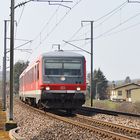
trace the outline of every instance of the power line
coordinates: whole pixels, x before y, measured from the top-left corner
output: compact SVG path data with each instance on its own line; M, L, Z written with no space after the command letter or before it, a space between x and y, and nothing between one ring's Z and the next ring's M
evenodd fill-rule
M25 5L24 5L21 12L20 16L17 22L17 26L20 22L25 8Z
M70 40L67 42L74 42L81 41L85 41L90 39L92 38L85 38L81 39Z
M76 4L75 3L73 7L72 5L72 8L68 10L64 16L57 22L59 23L56 23L56 24L48 34L47 32L47 35L43 38L42 42L44 42L53 32L56 28L65 18L75 6L76 6L83 0L79 0Z
M70 11L76 7L82 0L78 0L71 8L72 9L69 9L66 13L59 21L52 29L41 41L35 48L35 50L49 37L56 28L65 18L70 12ZM31 56L32 55L30 55L29 60ZM33 41L35 41L34 39Z
M124 24L128 22L134 18L140 15L140 13L137 14L129 18L123 22L119 24L108 30L96 37L93 39L97 39L112 31L116 29Z
M22 39L16 39L18 38L14 39L14 40L23 41L27 41L25 42L29 41L32 42L32 40ZM9 38L8 38L6 39L11 39Z
M108 13L104 15L96 20L94 21L97 22L106 17L112 13L116 11L117 13L118 9L122 8L122 6L127 5L125 4L129 2L127 1L126 1L120 5Z
M89 54L91 54L91 53L75 45L67 41L63 40L64 42L77 48Z
M15 38L16 38L18 27L19 24L23 15L24 9L25 9L25 5L24 4L19 18L17 22L17 24L15 34Z
M82 28L90 25L89 23L81 26L80 27L72 36L71 36L69 40L73 38L79 33L81 29L84 29Z
M27 42L14 48L15 49L19 48L26 45L27 44L33 42L31 40Z
M112 31L118 28L124 24L128 22L136 17L140 15L140 13L137 14L131 17L119 24L110 29L96 37L93 38L96 39L97 39L104 36L109 33L109 36L110 35L124 31L134 27L140 24L140 23L135 24L123 29L123 30L117 32L111 33L109 32L111 32ZM68 42L81 41L91 39L89 38L85 38L83 39L77 39L68 41Z
M53 14L44 26L41 30L39 34L33 39L33 41L37 39L40 35L40 33L41 35L44 30L49 24L57 13L60 7L60 5L59 5ZM81 1L83 0L79 0L79 3L78 1L71 9L70 8L68 12L66 12L66 13L59 21L52 29L46 36L47 37L44 37L43 41L47 39L46 38L54 31L52 30L56 30L55 29L62 21L69 12L70 11L78 4L80 3L80 1Z
M115 10L112 12L110 12L111 15L106 18L104 20L94 27L95 28L96 28L101 25L109 19L114 15L121 9L126 6L127 2L123 3L119 8L118 6L117 10ZM98 20L95 20L96 23ZM111 13L112 13L113 14L111 14ZM108 13L108 15L109 15L109 14ZM106 16L105 15L105 17L106 17Z
M121 9L127 4L127 1L126 1L120 5L116 8L103 16L96 20L95 21L95 22L102 21L100 20L105 19L99 24L102 24L103 23L111 17ZM65 18L70 11L70 8L69 11L67 11L65 15L57 22L51 30L41 41L37 46L36 49L41 45L41 43L45 41L53 32L57 27ZM99 38L110 32L114 30L125 23L129 21L125 21L120 24L112 28L100 35L94 38L95 39ZM81 31L82 27L81 26L71 38L73 38ZM48 21L42 29L38 36L40 36L45 28L46 28L49 22ZM55 14L56 16L56 14L59 9L58 7L51 18L52 21L53 18ZM74 7L82 1L83 0L79 0L72 8ZM77 39L78 42L78 40L81 41L86 39ZM130 18L129 20L131 20ZM76 42L76 39L75 40Z
M34 41L41 35L39 34L43 34L42 33L47 26L51 21L58 11L61 5L60 6L60 3L58 7L54 13L47 22L41 30L40 33L32 40ZM49 3L52 2L73 2L71 1L65 1L61 0L63 1L48 1ZM20 21L23 13L23 10L19 19L19 21ZM42 2L44 2L43 0ZM24 8L23 9L24 11Z
M33 40L34 41L41 35L39 34L43 34L42 33L45 29L50 23L54 17L57 13L60 7L60 4L55 11L49 19L48 21L47 19L47 21L39 33Z
M126 6L127 3L127 1L123 2L122 4L116 7L116 8L109 12L110 12L104 15L96 20L94 21L97 22L106 17L107 17L106 19L103 20L103 21L94 27L95 28L100 25L102 24L106 21L119 11L120 9L122 9L123 7ZM68 40L70 40L73 38L80 32L80 30L83 28L81 27L76 31L76 33L74 33L74 35L71 37L71 39ZM86 39L78 39L76 40L76 39L74 41L81 41ZM86 32L85 34L89 33L89 31ZM107 17L108 15L109 17ZM111 14L111 15L110 14ZM110 15L110 16L109 16ZM82 36L83 36L83 35Z
M82 40L80 41L85 40L86 40L86 38L82 39L78 39L72 40L72 38L74 38L81 30L81 28L82 30L84 26L85 27L89 25L89 24L90 23L86 24L82 26L81 25L79 29L78 27L78 29L70 38L68 42L78 41ZM67 44L65 43L62 45L65 46ZM84 34L85 35L80 35L82 36L86 35Z
M140 21L139 23L134 24L122 29L122 30L111 33L106 36L109 36L122 32L130 29L140 25Z

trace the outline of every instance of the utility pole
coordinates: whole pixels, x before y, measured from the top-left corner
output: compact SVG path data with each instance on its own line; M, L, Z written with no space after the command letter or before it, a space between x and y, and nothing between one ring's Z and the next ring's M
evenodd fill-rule
M9 120L13 120L13 72L14 58L14 14L15 0L11 0L11 14L10 21L11 19L10 26L10 109Z
M94 21L82 21L82 23L85 22L90 22L91 26L91 72L90 79L91 83L90 88L91 102L91 108L93 105L93 25Z
M11 5L10 9L11 7L10 16L11 16L10 19L10 100L9 115L9 122L8 120L5 124L5 130L8 131L11 129L18 127L16 126L18 125L14 122L13 121L13 72L14 56L14 10L15 0L11 0Z
M7 35L7 21L9 20L4 20L4 51L3 64L3 111L7 110L6 109L6 53L7 41L6 39Z

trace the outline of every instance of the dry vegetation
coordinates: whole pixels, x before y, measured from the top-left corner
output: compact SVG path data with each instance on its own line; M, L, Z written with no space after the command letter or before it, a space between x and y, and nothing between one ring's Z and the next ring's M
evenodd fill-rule
M135 113L140 114L140 102L133 103L125 102L114 102L107 100L93 100L93 107L101 108L111 110L119 111L124 112ZM87 99L86 104L88 106L90 106L90 99Z

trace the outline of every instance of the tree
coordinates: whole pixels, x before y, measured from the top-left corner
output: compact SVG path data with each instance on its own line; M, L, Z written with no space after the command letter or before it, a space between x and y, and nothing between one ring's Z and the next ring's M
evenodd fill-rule
M14 68L14 90L15 94L17 94L19 90L19 77L20 75L27 66L28 66L29 62L30 61L25 62L23 61L19 61L15 63Z
M94 93L94 98L103 99L107 99L107 95L108 97L107 92L108 82L103 73L99 68L98 70L94 70L94 77L93 81L94 87L93 85L93 90L95 94Z
M131 83L131 80L129 76L127 76L124 82L126 84Z

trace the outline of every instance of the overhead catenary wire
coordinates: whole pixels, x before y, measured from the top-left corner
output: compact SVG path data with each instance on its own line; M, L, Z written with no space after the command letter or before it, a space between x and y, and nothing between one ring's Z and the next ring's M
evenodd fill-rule
M83 41L91 39L92 38L81 38L81 39L69 40L67 41L70 42L74 42Z
M118 28L122 25L128 22L134 18L140 15L140 13L137 14L129 18L121 23L117 25L112 28L111 28L98 36L94 37L94 39L97 39L104 36L109 33L110 33L111 36L111 33L110 32ZM117 9L121 9L123 7L128 3L126 2L124 2L124 3L119 6L120 7L114 8L117 10ZM83 39L78 39L68 41L71 42L78 41L87 40L87 38L81 38ZM111 14L110 16L114 15L114 13L112 15L111 13L111 12L108 13L108 14L107 14L103 16L97 20L95 21L99 21L98 20L103 18L110 14ZM133 27L134 26L138 25L136 24L134 25L129 27L124 29L125 30L121 30L123 31ZM108 18L106 19L102 22L100 24L104 23ZM118 12L114 10L111 11L114 12L115 11L115 13ZM88 33L89 33L89 31L85 32ZM119 32L121 32L120 30Z
M140 13L137 13L137 14L131 17L119 24L118 24L115 26L111 28L103 33L96 37L93 38L96 39L97 39L107 34L108 33L109 33L114 30L126 23L138 16L140 16Z
M85 27L89 25L89 24L90 23L86 24L82 26L79 27L81 28L77 28L79 29L69 38L68 42L78 41L87 40L87 38L82 39L84 38L80 39L71 40L84 28L82 27ZM66 44L65 42L62 46L64 47ZM82 34L81 36L83 36Z
M140 25L140 22L137 23L132 25L131 25L118 31L110 33L111 34L107 34L101 37L116 35L114 34L116 34L130 29Z
M110 32L117 29L118 28L124 24L128 22L134 18L140 15L140 13L137 14L129 18L121 23L106 31L98 36L94 37L94 39L97 39L104 36L109 33L110 33L111 36L111 33ZM109 15L110 14L112 14L100 23L101 25L103 23L117 12L118 12L118 10L122 9L127 3L127 1L125 2L113 10L107 14L106 14L97 20L96 21L96 22ZM120 31L119 32L127 30L131 28L140 24L140 23L136 23L138 24L135 24L124 29ZM69 40L69 42L80 41L86 40L90 38L85 38L81 39ZM90 31L86 32L87 33Z
M103 20L100 24L104 23L106 21L111 17L117 12L124 7L127 3L127 1L124 2L124 3L120 5L116 8L103 16L96 20L95 20L98 24L98 20L99 21ZM57 24L59 24L64 20L62 18L62 21L60 19L59 21L52 29L41 41L37 46L36 48L38 48L40 45L42 43L51 35L58 25ZM117 25L114 27L101 34L100 35L95 37L94 39L100 38L101 37L111 32L112 31L113 31L125 23L122 22L121 24ZM82 27L80 27L72 37L73 38L81 31ZM76 40L74 41L78 40L76 41L80 40L78 41L82 40L80 41L85 40L87 39L73 39L73 41ZM39 37L41 33L42 32L40 32ZM128 20L129 21L124 21L126 22L130 21ZM66 13L67 15L67 12Z
M49 33L47 33L47 34L42 40L43 43L48 37L56 28L65 18L75 6L79 4L82 0L77 0L79 1L75 3L77 4L73 4L75 5L71 7L72 8L67 11L69 12L65 12L67 13L60 19L58 23L57 22ZM52 15L44 26L39 33L33 40L34 41L41 35L39 34L43 34L41 33L46 29L44 28L48 28L47 27L52 20L55 16L60 8L60 4Z
M94 21L97 22L101 20L102 19L103 19L113 13L118 11L118 10L124 6L129 2L127 1L124 2L120 5L106 14L99 18Z
M40 38L40 36L44 30L51 21L58 11L61 5L59 5L55 12L53 14L47 22L46 24L45 22L45 24L38 35L31 41L35 41L39 36ZM24 9L25 5L26 4L21 4L24 6L22 10L21 14L19 18L18 23L18 25L20 21L23 14ZM71 1L67 1L65 2L69 2ZM16 31L17 33L17 28ZM28 0L30 1L32 0ZM21 5L20 3L19 5ZM27 0L27 2L28 2L28 1ZM50 2L50 1L49 0L49 2ZM60 0L60 2L61 2L61 1ZM63 2L64 2L64 1L63 0Z
M17 24L18 26L20 22L23 15L24 9L25 9L25 5L24 4L19 18L17 22Z
M114 9L109 12L96 20L95 19L95 24L97 21L97 24L100 20L105 19L103 21L94 27L95 28L102 24L109 19L121 9L127 5L125 4L129 3L126 1L124 2L120 5L118 6ZM73 33L75 34L69 39L70 43L72 40L71 39L75 37L79 32L82 28L81 26L76 32L77 33ZM84 39L76 39L72 41L75 41L86 40L86 38ZM89 33L90 31L89 29L85 34ZM87 25L89 25L88 23ZM82 34L81 36L83 36Z
M63 39L64 42L69 44L79 49L80 49L85 52L89 54L91 54L91 53L75 45L70 43L71 42L64 41Z
M80 0L78 1L77 2L72 8L67 11L69 12L65 12L67 13L60 19L58 23L55 24L55 25L49 33L47 33L47 35L40 41L42 42L38 44L37 47L34 48L37 49L40 45L40 44L46 40L52 33L56 28L64 19L71 10L72 9L78 4L79 4L79 2L83 1L81 0ZM101 20L102 19L106 17L112 13L113 13L110 17L113 15L114 15L114 12L115 14L118 10L119 9L126 5L127 3L127 1L126 1L120 5L119 6L108 13L96 20L96 22ZM71 38L73 38L75 35L76 37L76 35L82 28L81 26L77 31ZM104 23L105 21L105 20L109 19L109 17L103 21ZM43 31L45 27L44 25L44 28L41 30ZM38 36L40 36L41 32L40 33ZM84 40L86 39L81 39Z
M25 9L25 5L24 4L19 18L17 22L16 30L15 33L15 37L16 39L16 35L18 30L18 26L20 22L23 15L24 9Z
M99 19L102 19L102 18L99 18L98 20L95 20L95 23L98 23L94 28L97 28L98 26L101 26L103 23L110 19L113 15L115 15L116 13L119 12L120 8L122 10L122 8L124 8L128 4L127 2L124 3L118 7L116 10L112 10L112 12L110 12L106 16L103 16L105 18L102 22L98 23ZM106 16L107 16L107 17ZM106 18L105 17L106 17Z
M83 0L79 0L70 8L72 9L69 9L63 17L59 20L57 24L55 24L55 25L52 29L41 41L41 42L38 43L34 49L36 50L47 38L51 35L56 28L66 17L70 12L72 10ZM36 40L34 38L32 43ZM31 56L30 54L29 58L29 60ZM41 35L41 32L40 33ZM37 38L36 37L36 39L37 39Z
M75 6L76 6L83 0L79 0L78 2L71 7L71 9L69 9L66 13L58 22L58 23L55 24L55 25L49 33L47 33L47 35L42 39L42 43L43 42L53 33L56 28L65 18Z
M33 40L34 41L41 35L39 34L43 34L42 33L45 29L50 23L57 13L60 7L60 4L55 11L49 19L48 21L47 19L47 23L45 20L45 23L42 29L41 30L36 36Z
M28 44L32 42L32 40L29 40L29 41L25 43L14 48L15 49L19 48Z
M122 32L130 29L140 25L140 22L137 23L132 25L131 25L118 31L110 33L109 32L112 32L108 30L108 32L101 34L103 35L98 35L100 36L93 38L96 39L97 39L101 37L109 36ZM75 42L88 40L91 38L82 38L80 39L70 40L67 42ZM122 25L118 24L117 26L118 26L118 27ZM117 27L115 28L117 29ZM112 28L112 30L113 30L113 29ZM114 30L115 30L115 29L114 28ZM108 33L109 33L109 34L108 35Z

